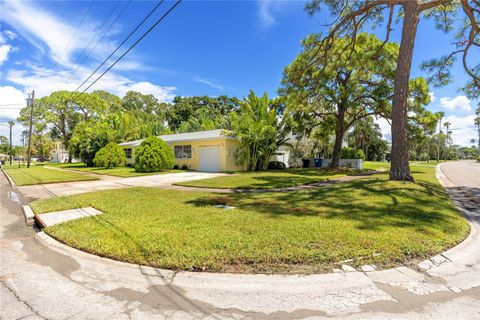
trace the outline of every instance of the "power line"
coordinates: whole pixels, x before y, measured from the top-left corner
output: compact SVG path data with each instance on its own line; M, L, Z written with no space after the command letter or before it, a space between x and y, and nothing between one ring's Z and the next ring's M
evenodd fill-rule
M138 39L135 43L131 46L108 68L94 81L85 89L81 92L84 93L94 84L101 78L127 54L131 50L149 33L171 12L179 5L182 0L177 0L173 6L163 15Z
M93 5L94 1L95 0L92 0L89 5L81 21L77 26L69 41L64 49L61 54L56 63L55 68L58 64L58 60L59 62L67 50L70 46L73 39L81 26L84 22Z
M160 0L157 4L133 30L130 33L116 48L104 61L93 71L85 81L80 84L74 92L77 92L94 74L112 57L120 48L125 42L129 40L129 39L145 22L158 8L164 1L165 0Z
M96 33L94 35L90 40L87 45L77 57L74 62L73 64L75 65L83 55L85 52L90 46L95 38L97 38L97 36L103 28L106 22L109 20L113 13L119 5L121 1L117 1L116 5L112 8L107 17L108 18L105 18L101 25L98 29ZM73 74L78 70L79 66L83 64L85 60L84 58L81 63L78 65L73 73Z
M15 104L1 104L0 107L13 106L18 106L23 105L25 104L17 103Z
M122 15L131 2L133 0L129 0L121 10L114 20L104 32L101 37L97 40L95 44L89 51L87 55L77 67L67 81L68 83L73 77L73 76L77 71L82 64L88 59L99 44L105 37L118 20ZM120 2L121 1L119 1L116 7L115 8L117 7Z

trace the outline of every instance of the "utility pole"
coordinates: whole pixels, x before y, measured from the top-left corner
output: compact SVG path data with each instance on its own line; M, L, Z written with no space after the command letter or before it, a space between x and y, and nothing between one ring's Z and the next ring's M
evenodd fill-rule
M9 128L9 162L11 166L12 164L12 132L12 128L14 124L13 120L8 122Z
M33 89L31 95L29 93L29 99L28 97L27 101L30 106L30 118L29 135L28 142L27 161L27 168L30 168L31 156L31 143L32 137L33 117L34 97L35 92Z

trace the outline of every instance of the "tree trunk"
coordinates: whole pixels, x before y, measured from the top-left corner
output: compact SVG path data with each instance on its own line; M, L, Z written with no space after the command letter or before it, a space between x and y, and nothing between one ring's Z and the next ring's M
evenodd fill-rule
M407 130L407 111L408 88L410 76L412 57L417 28L419 20L419 4L415 1L407 1L404 5L404 18L400 48L396 72L395 76L394 93L392 107L392 144L391 157L390 180L396 180L413 181L409 166Z
M345 126L344 122L345 118L345 108L344 108L340 106L338 107L338 111L337 122L335 132L335 140L333 152L332 156L332 160L330 166L332 168L337 168L339 167L339 163L341 152L343 137L345 133Z

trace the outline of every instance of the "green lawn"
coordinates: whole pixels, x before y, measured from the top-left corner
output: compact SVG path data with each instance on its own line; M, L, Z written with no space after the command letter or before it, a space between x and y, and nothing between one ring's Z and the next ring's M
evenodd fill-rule
M185 186L207 188L236 189L264 189L289 187L308 184L332 179L342 177L355 172L352 170L342 170L318 169L310 168L308 169L296 169L278 170L251 172L240 172L226 176L191 181L179 183L175 185Z
M97 180L96 178L83 175L67 171L60 170L50 169L40 166L33 165L29 168L24 167L18 168L18 165L11 164L13 165L5 165L4 167L9 175L14 181L17 186L30 185L51 183L64 182L80 181L91 180Z
M71 164L45 164L48 166L53 166L66 169L81 171L94 173L99 174L115 176L120 177L131 177L151 175L159 174L174 173L183 172L186 170L171 170L160 172L136 172L133 167L121 167L108 169L95 167L87 167L82 163L73 163Z
M112 190L38 201L31 203L34 212L39 213L88 206L104 211L104 215L72 221L45 229L48 234L69 245L95 254L129 262L179 270L199 270L233 272L288 272L295 273L328 272L343 260L354 259L350 264L355 266L372 263L384 268L432 256L453 246L466 237L469 227L464 218L457 212L449 198L434 177L434 168L412 167L417 183L387 181L387 173L366 178L299 192L246 194L221 194L142 188ZM237 208L231 210L215 209L215 204L226 204Z

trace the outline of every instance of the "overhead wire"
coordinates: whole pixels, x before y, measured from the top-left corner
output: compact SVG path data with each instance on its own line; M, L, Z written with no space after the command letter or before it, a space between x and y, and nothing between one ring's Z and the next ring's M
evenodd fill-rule
M81 92L84 93L99 80L111 69L129 52L147 35L165 18L180 4L182 0L177 0L174 5L153 24L147 31L143 33L144 34L128 48L120 57L116 59L114 63L109 67L86 88Z
M159 7L164 1L165 0L162 0L157 3L144 18L129 34L102 63L77 87L74 92L78 92L83 85L104 65L130 38L146 21Z
M96 39L100 32L103 28L105 24L110 18L118 7L121 2L122 1L118 0L116 4L110 11L108 15L103 21L101 25L93 36L89 41L86 47L84 47L82 51L77 57L73 63L73 65L76 65L76 67L72 74L72 75L75 74L79 67L84 63L86 59L83 59L78 65L77 63L79 60L90 46L94 40L95 39Z
M67 50L70 46L73 40L81 26L82 26L92 7L94 2L94 0L92 0L89 5L80 22L77 26L75 30L70 38L70 39L60 55L60 56L56 62L55 67L59 65L58 64L61 59Z

